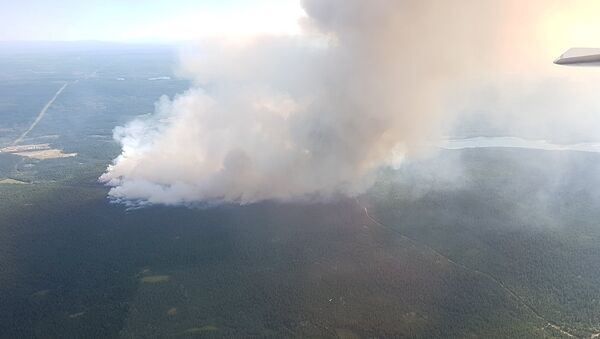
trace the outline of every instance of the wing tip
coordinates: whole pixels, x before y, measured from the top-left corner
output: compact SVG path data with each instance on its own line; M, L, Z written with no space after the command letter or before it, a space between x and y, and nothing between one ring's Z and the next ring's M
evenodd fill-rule
M561 65L571 65L594 64L600 64L600 49L596 48L571 48L554 60L554 64Z

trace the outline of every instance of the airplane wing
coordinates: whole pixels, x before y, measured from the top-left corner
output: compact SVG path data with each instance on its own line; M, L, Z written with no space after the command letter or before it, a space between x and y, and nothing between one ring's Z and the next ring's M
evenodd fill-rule
M571 48L554 61L555 64L564 65L593 65L600 66L600 48Z

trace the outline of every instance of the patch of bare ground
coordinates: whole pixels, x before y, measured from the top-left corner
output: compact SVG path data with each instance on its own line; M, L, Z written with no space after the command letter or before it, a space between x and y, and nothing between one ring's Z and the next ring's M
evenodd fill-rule
M8 153L13 154L24 157L41 160L60 158L64 158L77 156L77 153L64 153L62 150L58 149L51 148L47 142L42 144L32 144L15 146L11 146L0 149L0 153Z
M29 183L13 179L8 178L6 179L0 179L0 185L3 184L14 184L18 185L23 184L27 184Z

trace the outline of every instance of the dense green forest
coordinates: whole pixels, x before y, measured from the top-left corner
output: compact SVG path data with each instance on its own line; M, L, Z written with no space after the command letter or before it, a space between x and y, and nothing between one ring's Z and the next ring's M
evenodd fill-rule
M600 331L600 249L598 245L600 238L600 213L596 207L600 202L596 188L600 179L600 156L589 153L499 149L479 149L444 153L438 158L413 164L400 171L388 171L370 192L369 197L373 216L382 223L420 243L430 247L473 270L485 272L514 292L530 307L546 319L585 337ZM450 168L456 173L436 175Z

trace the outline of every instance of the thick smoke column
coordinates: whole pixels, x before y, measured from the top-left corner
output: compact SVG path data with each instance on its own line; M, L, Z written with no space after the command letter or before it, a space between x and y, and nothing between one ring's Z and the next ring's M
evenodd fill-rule
M268 199L280 200L326 198L340 194L353 195L368 187L373 170L390 160L393 154L407 156L420 151L440 132L442 94L453 82L487 66L494 58L503 14L498 1L346 0L303 0L308 17L302 22L305 34L292 37L260 37L244 44L213 43L204 45L201 52L183 58L183 69L194 81L194 87L172 99L161 98L153 115L140 118L115 130L115 137L122 145L123 151L100 179L112 187L110 194L115 200L169 204L204 202L214 203L223 202L248 203Z

